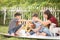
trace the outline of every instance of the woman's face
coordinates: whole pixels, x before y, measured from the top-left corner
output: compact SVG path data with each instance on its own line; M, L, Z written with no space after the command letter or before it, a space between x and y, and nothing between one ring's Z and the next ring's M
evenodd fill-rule
M42 15L47 19L49 17L45 14Z

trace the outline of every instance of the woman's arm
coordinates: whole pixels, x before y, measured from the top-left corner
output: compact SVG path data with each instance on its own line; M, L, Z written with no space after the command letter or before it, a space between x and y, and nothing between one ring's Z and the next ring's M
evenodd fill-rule
M43 24L44 26L48 26L46 25L51 24L51 21L50 20L44 21L39 20L39 22Z
M50 20L44 21L41 20L37 18L35 20L39 22L45 26L48 26L46 25L51 24L51 21Z

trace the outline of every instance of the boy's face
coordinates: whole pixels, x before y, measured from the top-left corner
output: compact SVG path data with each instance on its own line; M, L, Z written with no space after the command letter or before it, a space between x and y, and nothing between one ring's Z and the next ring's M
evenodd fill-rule
M32 17L32 20L35 21L37 20L35 19L39 17Z
M21 19L21 16L16 16L17 19Z

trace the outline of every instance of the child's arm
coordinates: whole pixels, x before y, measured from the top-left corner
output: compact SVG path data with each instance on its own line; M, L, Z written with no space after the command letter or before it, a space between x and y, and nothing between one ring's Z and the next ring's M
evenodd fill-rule
M41 28L42 27L39 27L35 29L31 29L35 32L38 32Z
M44 32L41 33L37 32L37 35L46 36L46 33Z

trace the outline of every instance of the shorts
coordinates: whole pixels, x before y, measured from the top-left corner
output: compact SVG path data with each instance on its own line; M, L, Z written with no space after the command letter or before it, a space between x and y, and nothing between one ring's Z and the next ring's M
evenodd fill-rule
M41 30L38 31L41 33L43 32L46 33L46 36L50 36L53 35L49 30L48 28L44 27L42 27Z

